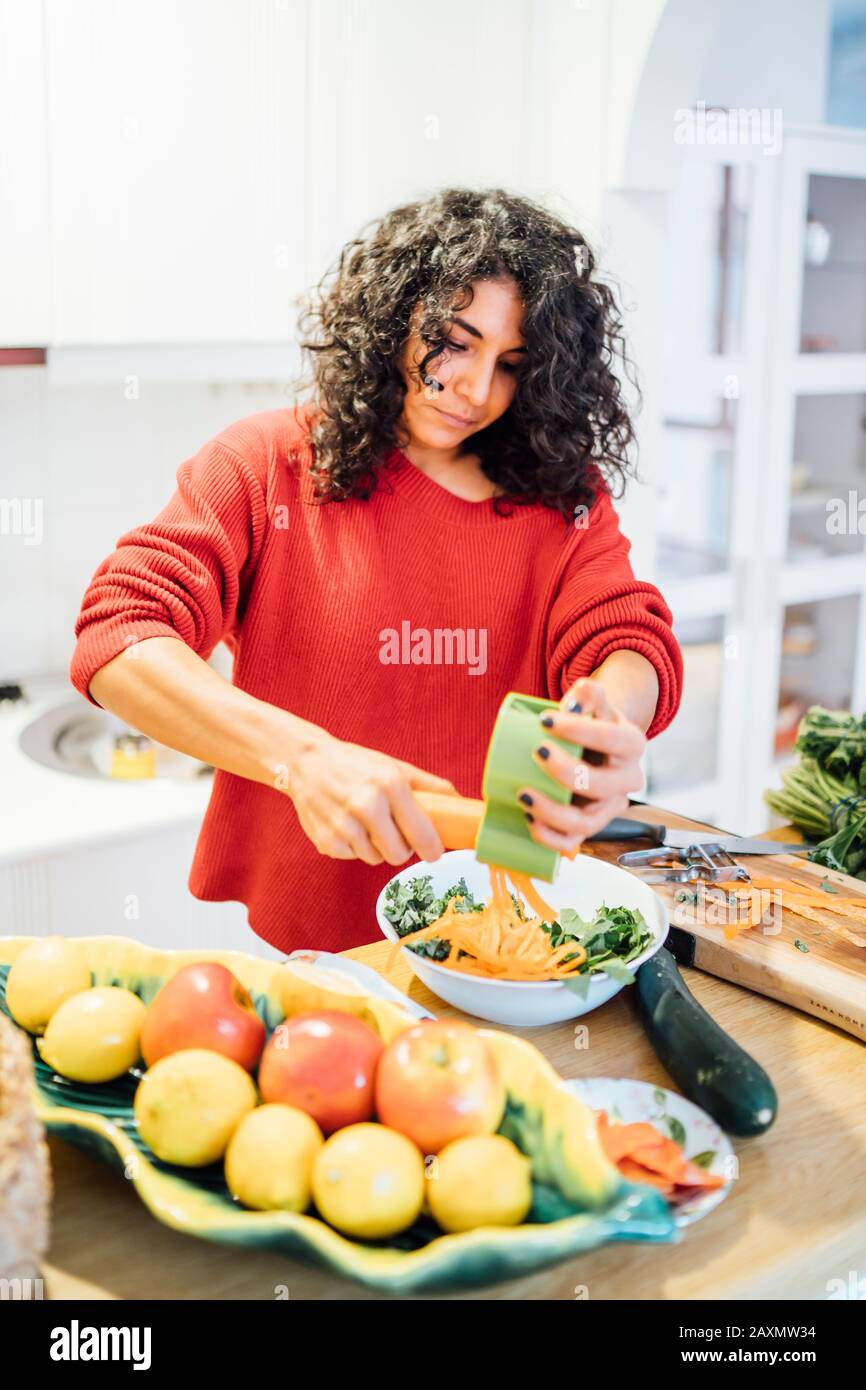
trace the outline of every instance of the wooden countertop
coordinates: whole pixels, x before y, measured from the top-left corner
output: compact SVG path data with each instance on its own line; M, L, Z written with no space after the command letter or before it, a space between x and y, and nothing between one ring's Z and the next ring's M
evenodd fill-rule
M758 1138L734 1141L741 1171L727 1200L673 1246L611 1245L521 1279L482 1289L419 1298L574 1300L577 1286L587 1286L590 1299L826 1299L831 1278L847 1283L852 1269L863 1279L866 1221L861 1179L866 1168L866 1071L863 1044L829 1024L695 970L682 971L699 1002L771 1075L779 1096L779 1117L770 1132ZM152 1219L122 1175L56 1139L49 1140L55 1186L52 1241L44 1271L47 1295L56 1299L274 1299L281 1288L293 1299L380 1299L386 1296L284 1256L215 1245L176 1233ZM588 1016L589 1047L575 1051L571 1024L519 1031L544 1052L564 1077L612 1074L671 1085L642 1030L628 989ZM386 973L397 986L441 1016L458 1014L420 985L402 961L386 972L390 948L384 941L346 953ZM635 806L635 817L673 824L695 824L647 806ZM798 838L787 829L772 833L774 838Z

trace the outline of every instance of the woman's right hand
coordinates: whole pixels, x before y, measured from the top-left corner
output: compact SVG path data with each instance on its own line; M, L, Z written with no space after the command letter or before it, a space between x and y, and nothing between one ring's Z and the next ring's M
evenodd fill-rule
M414 854L426 861L436 861L445 849L433 823L412 794L413 789L456 795L452 782L384 753L325 735L302 748L293 762L287 790L297 812L302 828L321 854L338 859L358 858L369 864L401 864Z

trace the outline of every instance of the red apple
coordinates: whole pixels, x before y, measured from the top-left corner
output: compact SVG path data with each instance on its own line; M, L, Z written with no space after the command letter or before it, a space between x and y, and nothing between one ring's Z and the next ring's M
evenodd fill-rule
M263 1102L281 1102L300 1109L312 1116L326 1135L346 1126L370 1120L374 1113L374 1084L377 1065L385 1045L376 1032L357 1016L335 1010L322 1010L293 1016L277 1027L265 1049L257 1076Z
M425 1154L435 1154L453 1139L496 1132L502 1118L506 1097L495 1056L477 1030L465 1022L453 1020L427 1021L410 1026L392 1041L379 1063L376 1086L376 1110L380 1122L409 1136Z
M184 1049L201 1048L217 1052L235 1061L250 1072L254 1071L261 1055L266 1036L265 1025L256 1012L250 995L228 968L221 964L201 962L183 967L161 988L148 1009L141 1032L141 1053L148 1068L162 1057Z

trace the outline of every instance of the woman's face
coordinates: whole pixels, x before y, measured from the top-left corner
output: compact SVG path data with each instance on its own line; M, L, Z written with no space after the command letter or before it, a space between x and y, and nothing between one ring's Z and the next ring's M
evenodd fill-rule
M441 355L430 360L425 373L441 386L426 385L408 370L418 366L431 349L416 332L422 306L416 306L402 362L402 374L407 386L402 419L415 446L440 449L458 448L464 439L495 422L508 408L514 396L526 350L522 332L523 305L514 280L481 280L473 283L474 298L466 310L457 310L447 326L448 345Z

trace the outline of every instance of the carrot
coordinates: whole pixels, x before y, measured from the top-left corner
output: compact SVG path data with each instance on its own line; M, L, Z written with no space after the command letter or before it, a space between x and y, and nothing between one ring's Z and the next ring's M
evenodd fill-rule
M542 919L552 922L557 920L559 914L537 892L528 876L508 870L508 877L519 893Z
M724 1185L725 1179L723 1175L710 1173L687 1160L683 1161L677 1177L677 1185L699 1187L712 1189Z
M747 908L749 920L737 919L723 923L723 935L731 941L742 931L760 924L769 907L778 906L793 915L825 927L860 948L866 948L866 936L850 929L851 925L866 933L866 896L847 896L814 889L797 881L753 877L749 886L729 885L726 890L728 898Z
M644 1167L656 1172L676 1183L684 1158L682 1148L672 1140L659 1135L656 1130L656 1137L661 1142L640 1143L630 1146L630 1156Z
M479 828L485 809L485 801L455 795L422 791L415 791L414 795L433 822L446 849L474 849Z
M611 1124L606 1122L600 1129L600 1137L605 1154L615 1163L633 1152L634 1148L664 1143L664 1137L648 1122L640 1122L628 1124Z
M783 900L823 904L829 906L834 910L851 910L866 912L866 897L848 897L822 891L811 893L796 891L787 891L780 894Z
M683 1200L689 1189L712 1189L724 1185L723 1175L709 1173L686 1158L680 1145L663 1134L649 1122L611 1124L607 1114L604 1110L596 1112L600 1144L608 1159L617 1166L622 1175L630 1180L656 1187L673 1201Z
M799 900L826 905L834 910L839 908L854 909L866 912L866 895L844 895L815 888L795 880L776 881L771 879L763 879L752 876L751 888L778 893L783 900ZM731 891L739 893L745 890L733 889Z
M617 1166L622 1176L634 1182L652 1186L659 1189L666 1196L672 1196L675 1185L672 1181L646 1169L642 1165L625 1156Z
M577 972L587 959L586 949L572 939L552 947L550 934L542 929L541 921L556 922L558 913L538 895L528 877L490 864L491 897L482 911L460 912L458 898L451 898L441 916L433 922L401 938L395 943L393 963L402 947L437 938L448 943L448 956L439 963L457 971L482 977L515 981L550 981L563 979ZM535 916L519 915L512 900L509 882L534 912Z

